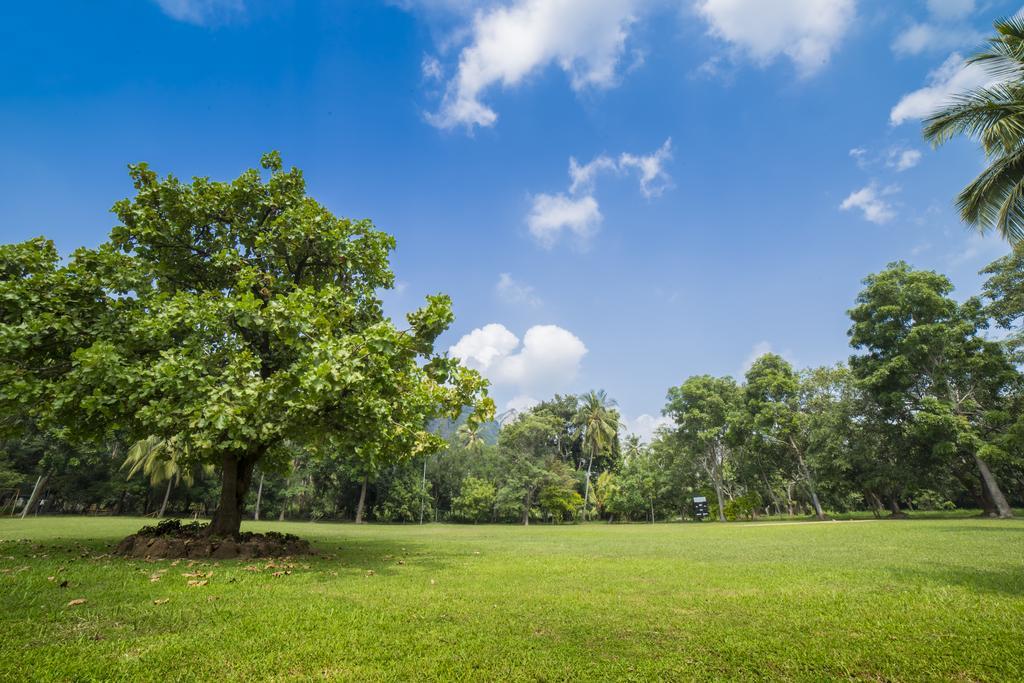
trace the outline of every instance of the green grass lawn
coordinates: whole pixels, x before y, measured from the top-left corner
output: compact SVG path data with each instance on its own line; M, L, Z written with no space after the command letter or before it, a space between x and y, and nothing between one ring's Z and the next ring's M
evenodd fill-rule
M354 680L703 680L726 679L1024 681L1024 521L931 520L761 524L704 524L544 526L365 526L294 523L247 523L243 528L297 533L314 541L327 556L295 560L291 573L277 576L261 562L234 561L204 564L131 561L106 556L110 545L145 522L138 518L70 518L0 519L0 680L233 680L315 678ZM213 571L207 585L190 587L184 572Z

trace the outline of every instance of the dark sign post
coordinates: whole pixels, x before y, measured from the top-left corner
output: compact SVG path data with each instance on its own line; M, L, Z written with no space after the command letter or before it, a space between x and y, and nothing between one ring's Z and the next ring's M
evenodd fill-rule
M700 496L693 497L694 514L698 519L703 520L709 517L709 512L708 503L706 497Z

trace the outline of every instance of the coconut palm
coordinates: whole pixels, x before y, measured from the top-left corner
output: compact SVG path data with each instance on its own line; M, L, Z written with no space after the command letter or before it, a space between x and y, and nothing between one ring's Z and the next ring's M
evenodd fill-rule
M987 167L959 193L956 202L963 220L982 234L994 229L1011 244L1024 239L1024 17L1016 16L998 20L994 24L997 35L989 40L987 49L969 58L966 64L984 67L991 75L991 84L956 95L950 104L925 119L924 135L936 147L955 137L961 135L980 141L988 160Z
M585 519L590 495L590 486L593 462L595 457L611 449L617 437L620 423L614 400L609 399L604 390L590 392L580 398L580 404L577 412L576 421L581 430L583 450L588 455L583 514Z
M456 433L462 444L467 450L474 451L478 451L484 444L484 439L478 423L471 424L467 421L457 429Z
M129 468L127 478L131 478L140 472L149 479L150 485L157 486L166 481L167 485L158 516L163 518L173 487L179 482L183 482L188 486L192 485L197 474L213 474L213 465L197 466L187 464L188 446L176 437L165 439L154 435L136 442L128 451L122 469Z

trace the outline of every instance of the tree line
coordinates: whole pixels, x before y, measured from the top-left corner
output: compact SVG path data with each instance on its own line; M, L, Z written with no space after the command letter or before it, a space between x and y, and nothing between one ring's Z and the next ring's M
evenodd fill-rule
M445 444L440 450L377 463L343 450L325 458L318 444L285 443L283 465L259 468L244 504L251 515L265 519L344 519L388 522L557 523L586 520L647 521L694 518L693 497L707 497L714 518L725 520L870 511L879 515L903 515L909 509L977 508L989 516L1012 517L1012 506L1024 504L1024 377L1019 370L1024 351L1024 245L984 269L987 279L979 296L958 302L946 276L898 262L868 277L849 314L852 357L837 365L796 370L784 357L769 353L756 358L742 378L698 374L668 389L663 413L669 420L647 444L623 432L616 404L602 391L554 397L499 422L460 418L435 420L424 427ZM175 445L152 437L119 451L54 449L38 436L6 441L0 455L0 488L28 492L41 463L48 458L55 476L49 483L50 510L208 515L218 503L212 465L190 462Z

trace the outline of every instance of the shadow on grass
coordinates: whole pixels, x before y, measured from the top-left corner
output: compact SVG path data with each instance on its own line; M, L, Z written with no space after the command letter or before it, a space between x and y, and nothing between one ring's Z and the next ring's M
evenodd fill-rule
M892 571L898 580L916 582L925 581L946 586L960 586L979 593L991 593L1017 597L1024 595L1024 565L1018 568L995 569L962 567L951 567L944 565L929 565Z
M406 567L441 569L462 554L457 550L439 551L436 546L404 539L394 540L370 538L340 534L324 537L313 534L301 534L303 539L308 540L317 554L309 556L296 556L291 559L321 569L337 568L371 570L376 574L385 575L396 573ZM0 568L13 563L97 561L122 561L127 564L145 562L143 558L119 558L112 553L123 537L104 535L92 537L56 537L39 540L20 538L0 540ZM196 558L196 562L245 565L266 562L273 558L219 560L208 558Z

